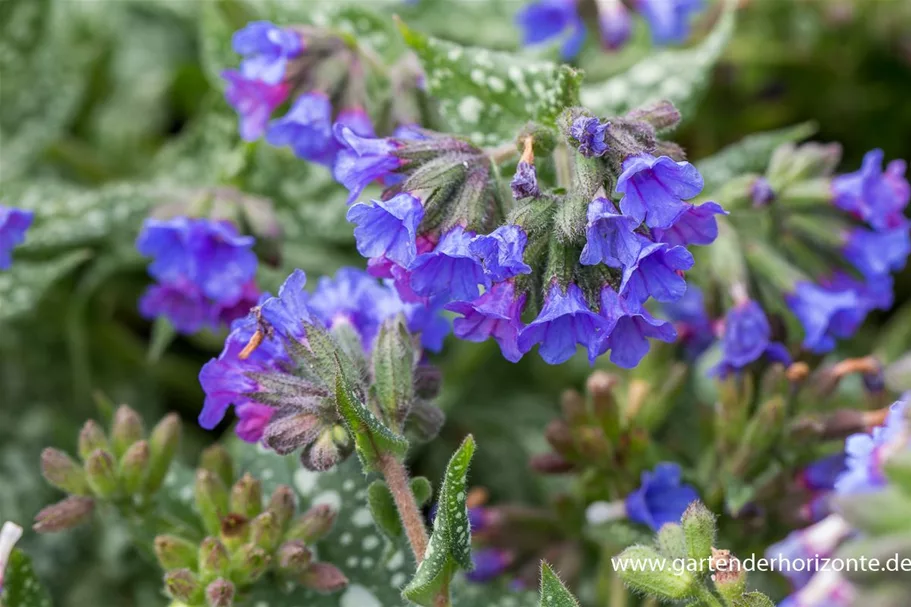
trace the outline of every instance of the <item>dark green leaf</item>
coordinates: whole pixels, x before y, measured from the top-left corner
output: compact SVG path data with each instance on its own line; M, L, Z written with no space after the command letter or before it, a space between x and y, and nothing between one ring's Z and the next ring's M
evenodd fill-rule
M579 607L579 603L548 564L542 561L541 570L540 607Z
M425 71L428 92L439 101L441 113L455 132L467 136L477 145L496 145L513 139L522 125L531 120L547 125L552 124L563 109L577 102L581 74L571 67L545 62L532 62L512 54L462 46L430 37L400 25L406 43L419 55Z
M31 560L27 555L20 550L16 549L12 553L5 573L1 603L6 607L51 607L52 603L49 595L36 575L32 567Z

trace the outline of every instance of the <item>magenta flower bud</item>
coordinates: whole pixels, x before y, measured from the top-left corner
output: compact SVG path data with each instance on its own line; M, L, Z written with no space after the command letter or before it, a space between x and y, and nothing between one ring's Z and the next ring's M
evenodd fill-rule
M346 587L349 582L345 575L336 567L328 563L314 563L300 576L300 583L304 586L321 593L331 593L336 592Z
M91 516L95 503L94 499L88 497L72 496L43 509L34 518L33 529L39 533L49 533L67 530L86 522Z

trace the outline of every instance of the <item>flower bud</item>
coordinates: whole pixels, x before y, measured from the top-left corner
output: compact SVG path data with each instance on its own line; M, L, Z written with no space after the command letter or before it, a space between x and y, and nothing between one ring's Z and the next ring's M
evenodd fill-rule
M235 593L235 586L230 581L220 578L207 585L205 592L206 604L210 607L232 607Z
M199 467L215 474L226 487L232 485L234 476L233 467L233 462L231 456L223 446L217 444L204 449L200 457Z
M312 545L324 537L331 531L336 519L337 513L327 504L316 505L299 517L292 525L287 534L287 539L303 541L307 545Z
M688 555L685 533L681 525L674 523L666 523L659 529L656 540L657 547L662 554L669 559L686 559Z
M135 410L125 405L121 405L115 413L111 434L111 442L113 453L116 457L120 458L132 444L143 438L144 434L143 422Z
M230 565L230 557L226 547L219 539L212 537L206 537L200 545L198 552L198 569L201 580L205 582L226 574Z
M120 463L120 477L125 495L133 495L140 491L143 486L148 468L150 453L148 442L144 440L140 440L129 447L123 457Z
M263 549L251 543L248 543L241 546L233 555L231 561L231 577L239 586L243 587L248 586L254 583L263 576L268 569L271 562L269 554Z
M296 579L307 570L312 562L312 553L302 541L298 540L291 540L284 543L278 548L277 555L277 562L279 570L283 575Z
M80 431L78 443L78 452L81 459L86 460L92 452L98 449L110 451L110 444L104 431L98 423L93 420L87 420Z
M106 499L113 497L118 491L119 485L117 474L117 464L112 454L99 449L90 454L85 463L84 469L86 474L87 481L93 493L99 498Z
M312 564L302 575L299 580L301 585L321 593L332 593L340 590L346 587L349 582L343 573L336 567L328 563L318 563Z
M234 513L229 513L221 519L220 537L227 547L232 551L242 544L246 542L249 536L249 520L242 515Z
M220 478L210 470L204 469L199 469L196 474L195 487L195 506L207 532L214 535L221 532L221 520L228 512L228 491Z
M663 100L646 107L634 109L625 116L629 119L643 121L651 125L658 132L669 130L675 128L679 123L681 119L681 112L669 101Z
M250 538L253 543L267 551L271 552L276 546L281 538L283 529L278 521L278 517L274 512L267 510L254 518L250 524Z
M297 502L295 494L292 488L286 485L280 485L274 490L266 510L276 515L276 523L283 531L296 512L297 506Z
M36 516L32 528L39 533L48 533L66 530L77 526L87 521L93 512L95 501L90 497L71 496L61 501L44 508Z
M352 452L353 445L346 428L340 424L322 432L317 439L305 447L301 455L301 462L304 467L313 471L324 471L328 470L342 461Z
M741 597L746 588L746 572L742 569L740 561L727 550L719 550L712 547L711 567L713 574L712 579L716 589L724 599L726 603L732 604Z
M187 568L191 569L195 568L198 562L198 547L193 543L176 536L170 535L159 535L154 540L154 550L158 561L162 569L166 571Z
M431 400L437 397L440 392L442 381L442 373L437 367L427 364L419 364L414 370L414 388L415 394L418 398L426 400Z
M178 414L172 413L165 417L153 428L148 442L149 446L149 463L145 486L146 493L151 494L156 492L160 487L167 473L179 445L181 430L181 422Z
M51 448L45 448L41 455L41 470L44 477L50 484L69 494L82 495L87 495L91 493L84 470L67 454L59 450Z
M652 548L645 546L633 546L623 551L617 558L626 560L630 562L630 566L623 568L617 572L626 585L635 591L666 601L675 601L680 600L691 595L694 587L697 582L692 573L685 570L675 571L668 560ZM662 561L666 562L666 566L659 566Z
M530 466L532 470L544 474L563 474L571 472L575 470L575 465L565 459L560 455L555 453L545 453L532 456L530 460Z
M260 481L252 477L249 473L245 473L232 487L230 499L230 512L240 514L248 518L255 518L262 510L262 487Z
M414 344L404 322L404 318L400 315L383 323L376 338L371 359L372 364L373 386L387 425L399 431L412 406L414 399Z
M201 603L203 599L203 588L195 574L187 568L174 571L170 571L165 574L164 579L165 589L168 596L175 600L188 605L197 605Z
M716 529L715 517L701 501L694 501L687 508L682 516L681 523L685 535L688 555L691 560L701 563L712 556L712 547L715 541Z

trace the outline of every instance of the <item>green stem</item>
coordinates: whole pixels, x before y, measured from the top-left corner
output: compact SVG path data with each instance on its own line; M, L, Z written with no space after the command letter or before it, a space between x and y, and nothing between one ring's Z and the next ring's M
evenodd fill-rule
M572 156L568 147L564 142L556 147L553 153L553 158L555 165L557 180L557 184L561 187L567 189L572 185L573 179L573 175Z
M611 576L610 597L610 607L627 607L628 603L629 594L626 587L618 573L612 572Z
M696 596L704 607L724 607L723 603L708 589L700 583L697 586Z

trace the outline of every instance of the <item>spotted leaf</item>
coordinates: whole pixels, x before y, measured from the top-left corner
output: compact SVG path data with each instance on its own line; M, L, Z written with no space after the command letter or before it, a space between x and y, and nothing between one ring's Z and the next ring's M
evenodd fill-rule
M553 570L547 563L542 562L541 569L540 607L580 607L578 602Z
M12 551L5 573L2 577L3 589L0 595L0 603L5 607L51 607L52 603L49 595L36 575L32 567L31 559L19 549Z

